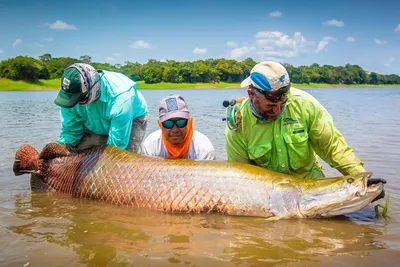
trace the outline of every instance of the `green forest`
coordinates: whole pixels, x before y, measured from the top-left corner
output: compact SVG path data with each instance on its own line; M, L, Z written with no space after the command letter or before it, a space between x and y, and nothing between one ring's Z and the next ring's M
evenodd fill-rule
M162 61L151 59L146 63L142 64L135 62L126 61L125 65L93 62L91 57L86 55L82 56L78 59L69 57L53 57L48 53L40 56L36 59L28 56L19 56L0 61L0 77L17 81L27 81L34 82L40 79L55 79L60 78L64 69L70 65L77 62L88 63L98 69L114 71L123 73L135 81L143 81L148 84L152 84L164 82L173 83L217 83L221 82L234 83L240 82L249 75L251 69L256 63L253 59L249 58L242 61L221 58L192 61L176 61L172 60ZM373 84L377 85L384 84L400 84L400 76L395 74L385 75L372 72L368 72L357 65L348 64L344 66L320 65L315 63L310 66L301 66L295 67L289 64L284 64L288 71L292 82L305 84L312 83L341 84Z

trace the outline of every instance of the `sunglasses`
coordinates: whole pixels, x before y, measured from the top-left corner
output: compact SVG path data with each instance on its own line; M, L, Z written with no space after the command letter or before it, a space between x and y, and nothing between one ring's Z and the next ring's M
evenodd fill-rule
M252 89L257 93L260 95L262 95L268 100L276 103L282 101L288 92L290 88L290 85L284 87L282 87L277 90L271 91L267 91L269 92L260 89L253 86L251 86L251 90Z
M187 126L188 120L186 119L180 119L178 120L167 120L162 122L162 126L167 129L172 129L174 126L175 125L179 128L183 128Z

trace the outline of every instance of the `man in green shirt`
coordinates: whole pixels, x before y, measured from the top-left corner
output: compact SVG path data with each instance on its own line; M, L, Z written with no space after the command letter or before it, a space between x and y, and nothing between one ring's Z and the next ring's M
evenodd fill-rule
M290 174L300 178L323 178L322 166L318 163L318 155L331 166L339 171L344 175L349 175L365 171L362 160L358 159L341 134L335 127L331 116L325 108L313 97L304 91L291 87L289 76L284 66L276 62L270 61L264 61L255 65L251 71L250 76L241 83L241 88L247 88L248 96L240 105L234 115L234 127L227 126L225 133L228 160L238 162L255 164L277 172Z

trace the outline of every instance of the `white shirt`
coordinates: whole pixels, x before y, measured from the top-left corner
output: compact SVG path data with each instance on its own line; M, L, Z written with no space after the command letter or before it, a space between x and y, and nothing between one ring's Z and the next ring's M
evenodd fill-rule
M198 131L194 130L189 150L187 154L186 158L190 159L211 160L216 160L215 150L210 140L205 135ZM161 130L157 130L149 135L143 142L141 145L140 153L149 156L154 156L159 157L168 158L168 153L164 145L162 138L162 134Z

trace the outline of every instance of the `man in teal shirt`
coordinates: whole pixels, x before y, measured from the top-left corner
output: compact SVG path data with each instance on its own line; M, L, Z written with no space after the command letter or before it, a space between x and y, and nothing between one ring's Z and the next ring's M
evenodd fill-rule
M89 64L77 63L70 66L64 70L61 80L61 88L54 102L60 107L61 121L61 132L57 143L69 144L80 149L87 149L96 145L107 144L133 152L137 152L144 137L147 126L147 117L148 111L146 102L142 95L137 89L137 84L133 81L121 73L106 71L98 71Z
M225 133L228 161L234 161L255 164L277 172L290 174L300 178L320 178L324 177L321 166L318 162L318 156L334 168L346 175L364 172L363 162L358 159L341 134L335 127L331 116L323 106L313 97L304 91L291 87L289 76L284 66L276 62L270 61L257 63L251 71L250 76L241 83L241 88L247 88L248 96L239 106L234 116L234 122L231 127L227 126Z

